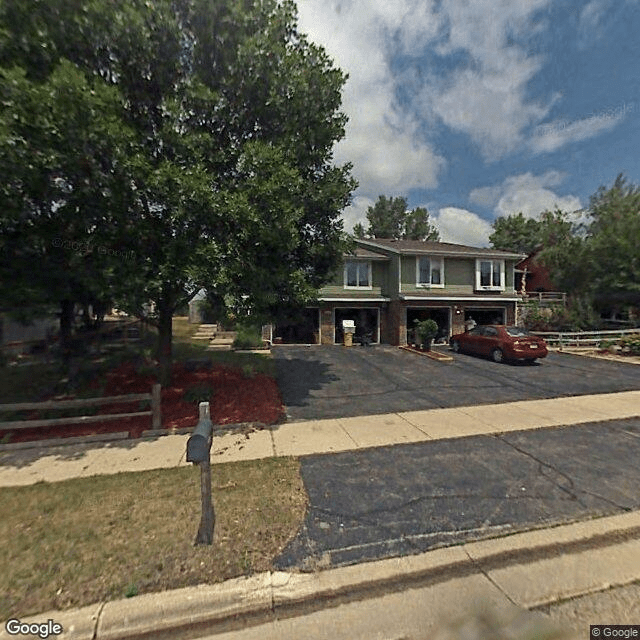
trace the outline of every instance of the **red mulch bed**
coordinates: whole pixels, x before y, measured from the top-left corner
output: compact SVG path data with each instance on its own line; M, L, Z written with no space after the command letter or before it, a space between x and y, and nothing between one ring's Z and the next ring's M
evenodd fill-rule
M211 418L214 425L254 422L267 425L281 422L284 417L284 408L278 387L273 378L263 374L257 374L247 379L240 370L223 366L215 366L207 370L186 371L182 365L174 365L170 386L161 390L161 411L163 428L168 430L176 428L193 428L198 421L198 403L185 401L184 394L192 387L211 386L214 394L209 398ZM89 424L18 429L10 433L9 443L128 431L131 438L140 437L143 431L151 429L151 415L105 421L96 421ZM154 376L138 374L132 363L125 363L106 374L105 396L149 393L155 381ZM142 406L137 402L102 405L98 408L100 414L126 413L147 410L151 404L147 402ZM35 410L24 419L35 419L39 417ZM83 415L83 408L78 408L74 415ZM92 387L98 388L97 381Z

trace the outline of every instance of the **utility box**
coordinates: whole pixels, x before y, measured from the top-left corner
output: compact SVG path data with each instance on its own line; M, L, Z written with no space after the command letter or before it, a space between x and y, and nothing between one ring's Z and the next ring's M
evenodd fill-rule
M353 336L355 332L355 321L351 320L343 320L342 323L343 327L344 341L344 346L353 346Z

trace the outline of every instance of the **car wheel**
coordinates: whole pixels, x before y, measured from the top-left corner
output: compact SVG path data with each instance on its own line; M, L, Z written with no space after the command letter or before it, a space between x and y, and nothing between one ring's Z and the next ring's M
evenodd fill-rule
M460 351L460 345L458 341L457 340L453 340L451 346L452 350L456 353L459 353Z
M495 362L499 363L503 361L504 357L502 350L498 348L497 348L492 351L492 358Z

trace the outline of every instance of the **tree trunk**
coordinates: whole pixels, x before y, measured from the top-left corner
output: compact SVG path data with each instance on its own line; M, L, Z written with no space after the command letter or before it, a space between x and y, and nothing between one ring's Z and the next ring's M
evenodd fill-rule
M173 306L166 300L162 300L158 302L158 343L157 358L160 364L160 381L163 387L168 386L170 381L172 360L172 324Z
M60 329L60 343L63 365L69 372L71 364L71 341L74 316L74 302L68 299L61 300Z

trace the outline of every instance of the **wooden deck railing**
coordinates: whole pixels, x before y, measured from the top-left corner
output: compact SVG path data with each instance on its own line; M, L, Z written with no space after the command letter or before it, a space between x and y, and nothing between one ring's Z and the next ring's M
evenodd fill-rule
M534 301L541 303L547 302L550 303L559 303L566 304L566 300L567 296L566 292L527 292L523 297L523 302Z

